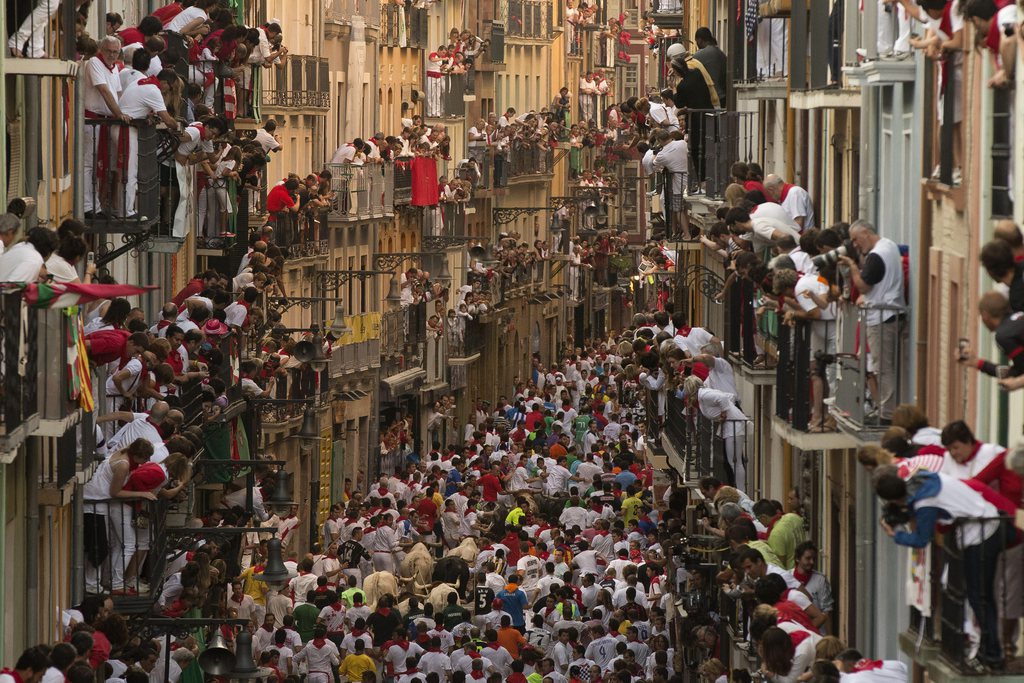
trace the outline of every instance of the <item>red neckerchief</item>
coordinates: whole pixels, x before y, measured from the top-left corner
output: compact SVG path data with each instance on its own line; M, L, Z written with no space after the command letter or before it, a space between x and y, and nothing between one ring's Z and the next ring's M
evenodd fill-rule
M976 441L970 455L968 457L962 464L966 464L974 460L983 444L981 441Z
M314 592L319 593L325 593L329 590L327 586L318 586L315 590Z
M272 632L274 631L273 627L269 627L265 624L260 627L268 632Z
M390 608L386 607L382 607L377 610L377 613L381 615L383 617L387 617L390 613Z
M155 76L140 79L136 81L136 85L151 85L158 86L160 80Z
M200 133L200 140L205 139L205 129L204 125L198 122L194 122L188 126L197 129Z
M330 606L335 612L339 612L343 609L342 605L340 601L333 602Z
M353 628L350 633L353 637L353 638L357 639L361 637L366 631L362 629L357 629Z
M813 572L805 574L801 572L798 568L794 568L792 573L794 578L799 581L802 585L806 585L812 576Z
M473 669L470 674L470 677L476 680L480 680L485 678L484 673L480 670Z
M0 674L5 674L9 675L18 683L23 683L23 679L15 670L7 668L3 668L0 672Z
M782 189L780 194L779 203L783 202L787 197L789 192L795 185L783 183Z
M883 664L882 660L861 659L854 665L852 673L873 670L882 668Z
M314 638L312 642L314 646L318 649L324 646L326 642L326 638Z

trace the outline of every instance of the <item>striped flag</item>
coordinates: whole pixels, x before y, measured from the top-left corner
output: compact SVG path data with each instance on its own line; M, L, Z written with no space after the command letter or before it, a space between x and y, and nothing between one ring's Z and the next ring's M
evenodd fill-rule
M67 283L1 283L0 288L7 292L21 291L25 302L30 306L41 309L54 308L66 308L93 301L141 294L157 288L156 286L114 285Z

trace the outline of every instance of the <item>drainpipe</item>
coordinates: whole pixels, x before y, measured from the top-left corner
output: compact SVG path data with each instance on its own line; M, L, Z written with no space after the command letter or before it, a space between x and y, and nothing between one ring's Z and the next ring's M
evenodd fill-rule
M71 551L71 574L72 578L70 588L70 604L77 605L81 603L84 597L84 587L83 582L80 578L86 575L84 561L84 485L79 481L75 486L72 505L74 518Z
M26 642L37 642L40 636L39 631L39 505L40 451L38 438L29 438L25 446L26 470L25 474L26 490L26 527L25 562L26 579L25 626Z
M7 496L6 498L8 466L4 463L0 468L0 510L7 510ZM7 567L7 557L6 530L2 529L0 533L0 567ZM8 659L5 645L7 641L8 634L4 632L3 623L0 620L0 661L6 662ZM9 613L6 598L6 581L0 581L0 613L5 614Z
M25 140L41 140L41 113L40 109L41 93L40 76L27 76L23 78L25 102L24 107L24 130ZM32 149L26 151L23 155L25 189L26 195L38 199L40 179L40 160L38 150Z

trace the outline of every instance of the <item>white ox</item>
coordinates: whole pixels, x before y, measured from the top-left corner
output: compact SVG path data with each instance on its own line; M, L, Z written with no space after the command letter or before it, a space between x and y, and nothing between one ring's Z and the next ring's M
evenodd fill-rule
M429 588L434 568L434 560L432 554L423 543L416 543L401 561L399 568L401 582L409 588L410 592L419 597L425 596Z
M365 593L367 605L371 611L376 609L379 599L388 593L397 599L400 591L400 585L398 580L392 573L385 571L378 571L368 576L364 579L362 588Z
M440 583L432 588L427 595L425 602L433 605L434 613L439 615L447 606L448 595L452 593L458 595L458 591L454 584Z
M472 566L476 560L480 552L475 538L469 536L464 538L460 545L449 550L445 556L453 556L460 557Z

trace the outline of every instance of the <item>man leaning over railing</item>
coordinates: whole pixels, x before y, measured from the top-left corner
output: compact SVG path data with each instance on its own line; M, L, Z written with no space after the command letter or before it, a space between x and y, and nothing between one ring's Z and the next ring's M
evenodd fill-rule
M875 400L879 419L889 420L899 400L900 389L901 357L907 348L906 337L908 329L902 309L905 305L904 280L902 257L896 243L879 235L875 227L867 221L856 221L849 229L850 239L860 255L859 261L847 255L840 256L838 261L848 268L854 285L861 294L856 303L867 310L865 315L868 350L868 371L875 376L871 393Z
M982 484L965 482L943 473L919 472L906 481L900 477L896 466L888 465L876 468L872 478L875 492L886 504L880 524L882 528L897 544L921 549L931 542L938 524L954 524L955 544L947 544L947 551L952 555L951 562L961 561L967 599L981 626L980 648L971 665L977 669L999 671L1006 668L999 638L999 619L995 595L995 582L999 556L1010 543L1013 534L1008 515L1014 512L1014 504Z

